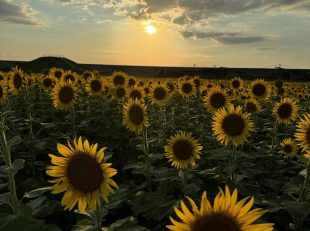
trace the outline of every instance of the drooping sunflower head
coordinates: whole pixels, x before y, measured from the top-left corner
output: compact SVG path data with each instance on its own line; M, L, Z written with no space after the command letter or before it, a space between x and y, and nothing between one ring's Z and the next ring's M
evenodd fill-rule
M262 79L258 79L256 80L251 82L250 87L250 91L251 97L258 99L268 100L271 95L271 91L272 91L270 84L266 81Z
M77 203L80 212L83 212L88 207L96 211L97 206L101 203L100 196L108 203L108 197L111 193L115 193L113 188L118 188L117 184L110 178L118 173L116 169L110 167L112 164L104 162L104 152L106 147L97 150L98 146L97 144L90 145L87 139L83 141L80 136L77 142L76 138L73 145L68 142L68 146L61 144L57 144L58 153L62 156L58 156L53 154L49 154L52 165L47 168L46 173L50 176L56 178L49 181L55 185L52 185L52 193L55 194L65 192L61 201L61 204L67 209L72 210Z
M49 75L53 78L59 79L58 80L63 78L64 72L64 70L59 68L54 68L56 67L52 68L49 70Z
M184 97L188 97L193 96L196 92L196 88L194 82L191 80L187 80L183 81L180 81L179 84L178 89L180 94Z
M103 83L102 79L101 79L97 77L93 76L93 77L88 78L85 87L85 89L87 93L93 96L100 96L102 94L103 88Z
M153 84L152 84L149 95L150 99L153 105L154 104L162 104L166 102L169 98L169 90L168 90L166 85L162 83L158 84L159 83L155 83Z
M228 104L229 106L230 101L225 90L217 86L213 86L209 91L206 97L204 98L204 102L209 112L213 113L213 112L217 110L226 107Z
M11 70L9 74L10 76L9 84L10 92L15 95L22 89L25 83L24 76L24 74L22 70L17 67L16 67Z
M167 142L168 144L164 147L165 151L165 154L172 166L179 169L179 168L184 169L189 167L190 166L194 166L195 164L196 159L200 159L200 158L202 147L194 137L189 133L184 132L180 131L181 132L178 132L174 135L170 137L170 138Z
M127 94L127 88L124 86L119 85L119 86L114 87L113 92L113 98L117 100L120 100L126 98Z
M297 151L297 146L294 141L290 138L285 138L285 140L284 138L280 144L280 153L286 156L291 157L296 155Z
M76 96L76 91L77 91L74 85L71 81L63 82L65 81L58 81L52 91L52 98L54 107L60 110L68 110L74 105Z
M217 140L226 145L232 143L237 146L242 144L248 140L246 139L250 136L250 132L254 130L254 123L249 119L250 114L242 112L242 107L240 106L235 107L231 104L227 109L223 108L215 112L212 119L213 120L212 125L212 130L214 135L216 136Z
M3 105L6 101L7 92L7 88L5 84L3 83L5 82L0 82L0 105Z
M137 99L130 99L123 107L123 125L128 129L133 132L137 133L141 133L144 128L148 125L148 120L146 111L146 107L144 103Z
M250 98L251 99L247 99L245 102L245 109L248 113L255 114L260 112L261 110L261 106L259 102L257 100Z
M135 86L131 88L130 87L128 94L128 96L132 99L134 99L143 100L145 96L145 92L144 91L141 87Z
M309 151L310 149L310 113L305 113L300 119L300 120L296 126L295 136L295 140L297 141L299 146L301 147L303 151Z
M207 192L203 193L201 200L200 209L190 197L186 197L191 206L191 209L181 200L181 208L173 207L180 221L177 221L171 217L170 218L172 224L165 227L172 231L178 231L182 230L187 231L273 231L273 223L254 223L264 215L267 211L260 208L250 210L254 203L254 198L252 197L248 201L248 197L238 201L238 192L236 188L231 195L228 185L225 188L225 193L221 188L219 193L216 196L214 200L213 207L207 197Z
M290 98L285 98L280 101L281 102L276 103L276 104L273 109L273 113L276 118L278 124L283 124L288 125L292 123L296 118L298 111L298 106L294 100Z
M115 86L126 86L128 84L128 80L129 78L127 74L123 72L114 72L111 77L112 81L112 84Z
M241 78L240 77L236 77L234 78L230 81L231 87L234 91L236 91L242 88L243 86L243 82Z

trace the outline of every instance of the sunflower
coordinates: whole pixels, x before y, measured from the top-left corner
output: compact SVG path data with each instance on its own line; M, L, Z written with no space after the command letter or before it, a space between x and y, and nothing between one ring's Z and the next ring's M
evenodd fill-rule
M260 112L261 111L261 107L259 102L257 100L250 98L251 99L247 99L245 102L245 108L248 113L255 114Z
M286 156L295 156L297 151L297 146L291 138L285 138L285 140L284 138L280 144L281 148L280 149L280 153L284 154Z
M168 89L170 94L174 93L174 92L176 89L176 87L173 81L168 81L167 80L166 85Z
M260 208L250 210L254 203L254 198L252 197L248 202L249 196L239 201L238 200L238 192L236 188L231 195L228 185L225 188L225 193L221 188L219 193L216 196L214 200L213 207L207 197L207 192L203 193L201 200L200 208L198 208L195 202L189 197L187 198L191 206L191 209L181 200L181 209L174 207L175 212L181 221L177 221L171 217L170 218L172 224L165 227L172 231L216 231L273 231L273 223L253 223L256 221L266 213L267 211Z
M128 84L128 80L129 78L127 74L123 72L114 72L111 77L112 79L112 84L115 86L126 86Z
M166 102L168 100L169 96L169 91L166 85L162 83L154 83L151 87L150 91L149 96L151 100L152 104L162 104Z
M50 76L59 80L60 78L61 80L64 74L64 70L59 68L54 68L56 67L52 68L49 70L49 74Z
M76 96L76 90L72 82L70 81L65 82L63 81L59 81L55 86L52 91L52 96L54 107L59 109L62 110L67 110L71 108L74 105Z
M7 81L6 80L6 74L5 73L0 71L0 83Z
M231 84L231 88L235 91L236 91L242 88L243 86L243 82L241 78L240 77L236 77L232 79L230 83Z
M292 123L296 118L298 111L298 107L295 101L290 98L284 98L274 106L273 113L275 116L278 124L283 124L288 125Z
M206 97L204 99L205 104L207 108L211 113L221 108L222 108L226 107L229 103L230 101L227 95L226 91L217 86L214 86L208 93Z
M78 75L70 70L69 70L65 72L62 78L64 82L71 81L73 83L75 83L78 79Z
M145 92L144 91L141 87L135 86L133 86L133 87L129 89L129 91L128 96L132 99L144 100L143 99L145 95Z
M93 76L86 80L86 83L85 88L86 92L93 96L98 96L102 94L103 88L103 84L102 80L97 77Z
M5 84L1 82L0 83L0 105L2 105L6 102L7 90L6 90L7 88Z
M146 106L140 100L136 99L130 99L123 107L123 125L131 131L137 133L141 133L144 127L146 127L148 123L147 115L146 114Z
M41 85L45 91L48 91L54 87L55 81L54 77L50 76L46 76L46 77L41 78Z
M256 79L256 80L251 82L250 87L250 91L251 97L258 99L262 99L267 100L271 95L271 89L272 91L270 84L266 81L262 79Z
M185 80L187 81L183 81L179 82L178 87L179 92L182 96L187 97L189 97L195 94L196 90L196 88L194 82L190 80Z
M215 112L213 116L212 129L213 133L217 138L217 140L226 145L232 141L235 145L242 145L247 139L250 134L250 132L254 130L254 124L249 118L250 114L242 112L242 107L237 105L236 109L233 105L230 105L227 110L223 108Z
M136 78L133 76L129 76L128 81L128 85L131 87L135 86L137 81L136 82Z
M178 168L183 168L181 169L187 168L190 166L194 166L195 164L195 160L200 158L202 147L195 138L192 137L190 133L188 133L180 131L175 134L176 135L171 136L169 140L167 140L168 144L164 147L165 151L165 154L172 166Z
M90 71L85 71L82 75L83 79L86 80L90 79L90 78L94 77L94 73Z
M113 98L119 100L123 99L127 96L127 92L126 88L120 85L118 86L116 86L113 90Z
M9 84L10 92L14 95L18 94L18 93L22 88L25 83L24 76L24 72L16 67L15 68L14 67L10 73L9 72L10 77Z
M117 184L110 178L117 174L117 170L110 167L112 163L104 163L104 155L105 147L97 151L98 144L90 144L86 138L83 143L82 137L79 137L78 141L74 140L74 145L71 145L68 141L68 147L61 144L57 144L58 151L62 156L57 156L53 154L49 154L53 165L48 167L46 171L47 175L57 178L49 181L51 183L55 183L52 187L52 193L55 194L65 192L63 197L60 203L67 209L72 210L77 203L79 211L82 212L88 207L95 210L100 203L100 195L108 204L108 198L109 194L114 193L113 187L118 188Z
M309 151L310 149L310 113L305 113L296 126L295 138L298 143L299 141L298 145L302 148L303 151Z

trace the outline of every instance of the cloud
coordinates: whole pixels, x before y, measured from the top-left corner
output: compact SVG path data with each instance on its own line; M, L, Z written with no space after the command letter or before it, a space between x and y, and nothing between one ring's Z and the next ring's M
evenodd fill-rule
M259 51L271 51L276 50L276 48L270 47L261 47L256 49Z
M205 32L181 31L181 34L183 38L188 39L200 40L207 39L212 39L223 44L232 44L230 45L237 44L244 44L257 43L267 41L271 39L270 37L264 36L257 36L247 35L237 32Z
M43 25L42 21L41 20L37 18L38 14L38 12L33 9L29 5L25 4L19 5L13 3L7 0L0 0L0 21L8 22L18 24L37 26Z

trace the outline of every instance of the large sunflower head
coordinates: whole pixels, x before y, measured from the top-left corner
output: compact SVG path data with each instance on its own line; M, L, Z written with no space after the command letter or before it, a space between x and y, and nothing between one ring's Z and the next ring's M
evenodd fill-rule
M3 105L6 101L7 92L7 88L5 84L3 83L5 82L0 82L0 105Z
M50 176L56 178L49 181L55 185L52 185L52 193L55 194L65 192L63 197L60 203L67 209L72 210L77 203L79 209L82 213L88 206L95 211L100 202L100 196L108 203L108 197L111 193L115 193L113 188L118 188L117 184L110 178L116 174L117 174L117 170L110 168L111 164L104 161L104 152L106 147L97 150L98 146L97 144L90 145L87 139L84 140L80 137L77 142L76 138L73 145L68 142L68 146L61 144L57 144L58 153L62 156L58 156L53 154L49 154L52 165L47 168L46 173Z
M243 82L241 78L240 77L236 77L234 78L230 81L231 87L234 91L236 91L242 88L243 86Z
M201 200L200 209L190 197L187 198L191 207L190 209L182 200L181 203L181 208L173 207L180 221L177 221L171 217L170 218L172 224L165 227L172 231L245 231L273 231L273 223L257 223L256 221L262 217L267 211L260 208L250 210L254 203L254 198L252 197L248 201L248 197L238 201L238 193L236 188L231 195L228 185L225 188L225 193L221 188L219 193L216 196L214 200L213 207L207 197L207 192L203 193Z
M142 88L137 86L133 86L133 87L129 89L128 96L132 99L144 100L142 99L145 97L145 93L143 89Z
M14 95L18 94L18 93L23 87L25 83L24 76L24 72L20 69L16 67L15 68L14 67L10 73L9 72L10 77L9 84L10 92Z
M169 91L166 85L162 83L153 83L150 90L149 96L151 100L152 104L162 104L166 102L167 102L168 99L170 95L169 96Z
M204 99L205 104L209 112L213 113L215 111L221 108L223 108L227 106L230 102L229 98L225 90L217 86L214 86L208 93L206 97Z
M280 153L286 156L291 157L296 155L297 151L297 146L294 141L290 138L285 138L285 140L284 138L280 144Z
M86 92L91 95L94 96L100 96L102 94L103 88L104 87L102 79L98 78L99 77L92 76L85 81L87 81L85 87Z
M184 81L180 81L178 85L179 85L178 88L179 92L182 96L187 97L193 96L196 92L196 88L194 82L191 80L186 80Z
M254 114L258 113L262 110L260 104L257 100L250 98L251 99L247 99L245 102L245 110L249 113Z
M293 99L289 98L284 98L274 106L273 111L273 113L275 116L278 124L284 124L288 125L292 123L296 118L298 111L298 107L296 103Z
M310 149L310 113L305 113L300 119L300 120L296 126L295 139L298 143L298 144L302 149L304 151L309 151Z
M165 154L172 166L178 168L184 169L195 165L195 160L200 158L202 147L194 137L192 137L190 133L188 133L180 131L175 134L176 135L171 136L169 140L167 142L169 143L164 147L165 149Z
M266 81L262 79L258 79L256 80L251 82L250 87L250 91L251 97L259 99L261 99L268 100L271 95L272 88L271 88L270 84Z
M74 105L76 96L76 91L77 91L74 85L71 81L63 82L65 81L58 81L52 91L52 97L53 103L55 108L62 110L67 110L71 108Z
M123 72L114 72L111 77L112 83L115 86L126 86L128 84L128 80L129 78L127 74Z
M249 119L250 114L242 112L242 107L237 105L236 109L232 104L227 109L223 108L215 112L213 116L212 129L213 133L217 138L217 140L226 145L232 142L235 145L242 145L247 139L250 135L250 132L254 130L254 123Z
M63 78L64 74L64 70L59 68L54 68L56 67L52 68L49 70L49 74L50 76L59 80Z
M146 107L144 103L137 99L130 99L123 107L123 123L126 128L133 132L137 133L141 133L144 128L148 125L148 120L146 112Z

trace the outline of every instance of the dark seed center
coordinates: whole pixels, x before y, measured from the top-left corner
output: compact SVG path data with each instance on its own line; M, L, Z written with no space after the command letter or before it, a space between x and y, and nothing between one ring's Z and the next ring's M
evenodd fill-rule
M182 93L183 91L186 95L187 94L191 93L193 88L192 84L188 83L184 83L182 86Z
M3 90L1 85L0 87L0 98L4 97L3 96Z
M139 99L139 101L142 97L141 92L138 90L134 90L130 92L130 97L133 99Z
M223 121L222 127L225 133L226 133L231 136L236 136L241 135L245 127L245 123L244 119L241 116L233 114L225 117Z
M215 93L213 94L212 94L210 98L210 102L212 106L212 107L216 108L220 108L224 106L225 106L226 101L226 97L221 93Z
M265 85L258 83L260 84L255 84L253 88L253 92L255 96L261 97L266 93L266 89Z
M168 89L169 87L170 92L174 91L175 87L173 83L169 82L167 84Z
M75 79L73 75L69 74L65 76L65 80L67 81L70 80L73 82L75 81Z
M142 110L141 106L137 105L132 105L129 109L128 114L129 118L132 123L136 125L140 125L143 121L144 120L144 116L143 109Z
M240 87L240 81L238 80L233 80L232 84L233 88L237 89L238 88Z
M251 113L255 113L257 110L257 105L256 107L255 103L251 102L248 102L246 105L246 110Z
M62 103L66 103L67 104L71 102L74 98L74 92L72 88L73 87L67 86L65 86L61 88L59 92L59 99Z
M80 190L85 193L92 192L100 188L100 186L103 180L103 177L101 167L99 163L92 157L86 154L75 154L69 162L67 168L68 179L73 186L73 187Z
M13 83L15 88L19 89L22 85L22 78L20 74L18 73L16 73L13 78Z
M136 82L134 79L129 79L129 83L128 81L129 86L134 86Z
M49 78L45 78L43 81L43 85L46 87L50 87L52 84L52 80Z
M125 78L124 77L120 75L116 75L115 77L114 75L113 81L114 85L124 85L125 83Z
M182 160L186 160L190 158L193 154L194 148L192 144L187 140L183 139L179 139L181 140L177 140L173 145L173 153L178 159Z
M119 98L123 98L126 94L126 92L124 88L120 87L121 88L117 88L116 91L116 96Z
M309 146L310 144L310 125L308 125L308 128L306 134L306 139Z
M100 81L98 80L95 80L91 81L91 82L90 86L93 92L97 92L96 93L101 91L102 89L102 85Z
M240 231L239 225L231 218L230 218L223 215L215 214L208 217L202 217L195 222L191 230L192 231Z
M165 99L167 94L165 89L161 87L157 87L154 91L154 98L157 100L163 100Z
M283 148L284 152L289 153L291 153L293 149L292 150L292 146L287 144L287 146L286 144Z
M60 77L61 79L62 73L61 71L55 71L54 76L55 74L55 77L59 79Z
M283 118L281 119L286 119L290 117L292 113L292 108L290 104L288 103L283 103L285 104L281 104L278 109L278 113L279 117Z
M91 78L91 73L87 72L86 73L85 72L83 76L85 80L87 80L90 76Z

